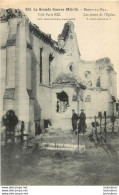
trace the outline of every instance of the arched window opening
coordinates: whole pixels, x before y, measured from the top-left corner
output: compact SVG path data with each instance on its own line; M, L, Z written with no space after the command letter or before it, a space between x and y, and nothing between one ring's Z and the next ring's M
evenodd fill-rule
M69 69L72 73L73 71L73 62L71 62L69 66Z
M88 79L92 78L91 77L91 72L89 71L85 71L84 75L85 73L85 78Z
M51 62L52 62L54 58L53 53L51 54L50 52L49 59L49 86L51 83Z
M97 80L96 87L100 87L100 75Z
M42 65L42 56L43 48L40 48L40 83L42 83L43 74L41 73L43 73L42 68L43 70Z
M67 112L66 111L69 106L69 98L67 94L63 91L64 92L58 93L57 94L57 101L56 108L56 112L61 113Z
M88 81L88 87L92 87L92 81Z
M69 68L71 72L73 72L73 68L71 64L69 67Z

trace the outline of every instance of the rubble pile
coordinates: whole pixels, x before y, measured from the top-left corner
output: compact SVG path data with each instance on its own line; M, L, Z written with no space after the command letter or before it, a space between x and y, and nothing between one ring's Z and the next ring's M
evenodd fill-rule
M81 81L80 80L79 78L78 81L76 77L75 74L71 73L60 73L59 75L53 83L53 84L58 83L56 84L66 83L75 84Z
M46 136L51 135L59 135L63 134L63 132L61 128L58 128L52 127L51 126L47 128L46 127L43 133L44 135L44 132Z

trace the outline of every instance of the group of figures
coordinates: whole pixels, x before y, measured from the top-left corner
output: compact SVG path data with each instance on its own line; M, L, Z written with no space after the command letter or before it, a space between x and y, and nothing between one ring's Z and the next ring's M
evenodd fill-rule
M20 138L22 143L23 141L23 136L27 135L28 134L24 134L24 121L19 121L13 110L9 110L9 112L8 110L4 116L3 116L2 120L3 126L7 127L5 129L5 142L7 143L10 138L13 141L11 142L15 142L15 128L20 122ZM72 123L73 131L79 134L79 133L83 133L83 135L86 131L87 126L86 125L86 116L83 109L82 111L81 109L81 114L79 115L76 114L74 109L73 111L72 109ZM78 122L79 120L79 124ZM78 132L77 130L78 128Z
M4 116L2 118L2 125L5 126L5 143L7 144L10 139L12 143L15 143L15 135L16 137L15 133L16 134L15 130L18 124L20 125L20 134L19 139L20 137L21 142L23 142L24 128L24 121L19 121L18 118L13 110L8 110Z
M79 133L83 133L83 135L86 131L87 126L86 123L86 116L83 109L81 111L80 115L78 115L76 114L74 108L72 111L72 124L73 132L77 133L77 131L79 135Z

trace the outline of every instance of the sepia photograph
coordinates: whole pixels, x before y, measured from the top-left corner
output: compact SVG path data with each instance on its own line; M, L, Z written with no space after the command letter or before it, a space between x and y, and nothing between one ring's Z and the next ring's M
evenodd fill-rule
M27 2L22 0L17 2L13 0L11 3L0 2L0 59L1 65L0 86L1 84L0 109L1 139L1 186L105 186L119 186L119 10L119 2L108 2L58 1L31 1Z

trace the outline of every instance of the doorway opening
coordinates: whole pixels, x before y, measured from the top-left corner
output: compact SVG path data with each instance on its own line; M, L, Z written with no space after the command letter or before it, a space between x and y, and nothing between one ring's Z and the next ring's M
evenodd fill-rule
M66 111L69 106L69 98L66 92L62 91L61 93L57 93L57 99L56 112L61 113L67 112Z

